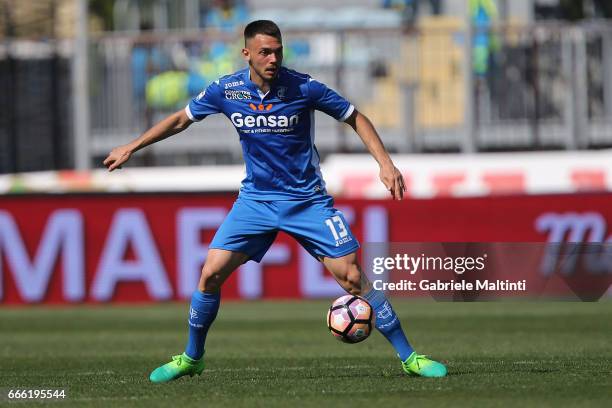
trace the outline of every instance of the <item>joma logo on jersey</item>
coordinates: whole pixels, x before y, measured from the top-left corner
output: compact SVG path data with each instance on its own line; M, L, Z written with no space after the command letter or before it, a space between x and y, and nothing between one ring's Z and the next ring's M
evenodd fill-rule
M226 89L237 86L244 85L244 83L241 79L241 81L232 82L228 83L225 84L225 89Z
M235 100L248 100L252 99L250 92L246 91L225 90L224 93L225 93L225 97L226 99Z
M288 127L297 125L299 122L299 115L293 115L289 117L282 115L278 116L272 115L259 115L255 116L251 115L244 115L240 113L233 113L230 118L235 127L239 128L246 127L250 128L255 127Z

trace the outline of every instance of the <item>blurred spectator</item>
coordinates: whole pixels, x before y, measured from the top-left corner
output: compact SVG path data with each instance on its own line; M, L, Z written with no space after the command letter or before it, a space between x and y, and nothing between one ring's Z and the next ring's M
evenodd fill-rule
M160 52L159 48L154 46L150 41L140 41L136 40L133 44L132 48L131 61L132 81L134 100L136 106L144 100L146 85L149 79L158 72L167 70L171 68L170 61ZM153 29L153 25L145 21L140 24L140 31L149 31Z
M242 28L243 25L247 23L248 17L248 10L244 1L238 0L213 0L212 6L206 13L203 18L202 25L206 27L216 28L222 31L232 32L237 31Z
M399 10L402 14L402 20L404 25L410 26L415 24L418 17L420 0L382 0L382 7L388 9L394 9ZM441 14L442 4L442 0L428 0L432 14L437 15Z
M469 0L469 11L473 29L472 57L473 65L473 71L476 77L476 92L475 96L476 100L476 106L481 106L481 104L488 104L490 109L498 111L500 99L504 92L499 90L495 85L495 81L497 69L496 59L498 50L500 49L499 40L493 26L498 17L498 12L495 0ZM476 109L475 114L478 121L480 114L480 110Z
M498 47L497 39L492 32L492 25L497 19L498 14L495 0L469 0L469 9L474 29L473 50L473 65L475 73L479 76L485 76L489 70L489 66L492 54Z

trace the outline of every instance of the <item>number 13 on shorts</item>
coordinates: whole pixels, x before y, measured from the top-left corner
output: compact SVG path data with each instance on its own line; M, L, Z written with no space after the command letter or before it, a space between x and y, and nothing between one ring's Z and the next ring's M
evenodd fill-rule
M337 242L342 239L348 236L348 232L341 217L337 215L332 217L325 220L325 222L331 231L335 241Z

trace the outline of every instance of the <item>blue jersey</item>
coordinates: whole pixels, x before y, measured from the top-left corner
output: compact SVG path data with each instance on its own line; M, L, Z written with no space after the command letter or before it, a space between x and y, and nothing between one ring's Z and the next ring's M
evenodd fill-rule
M319 169L319 155L314 144L314 110L320 110L340 121L346 120L354 111L354 107L336 92L305 74L282 67L269 92L265 94L251 81L248 68L221 78L208 86L205 91L192 100L184 110L192 121L199 121L209 115L222 113L229 118L239 134L246 166L246 175L240 191L241 197L259 200L284 200L308 198L325 193L325 185Z

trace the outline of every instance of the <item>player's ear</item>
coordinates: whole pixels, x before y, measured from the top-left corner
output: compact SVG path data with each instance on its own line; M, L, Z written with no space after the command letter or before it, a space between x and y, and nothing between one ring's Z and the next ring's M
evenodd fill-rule
M243 59L248 62L250 59L250 53L248 49L247 48L243 48L241 52L242 52Z

